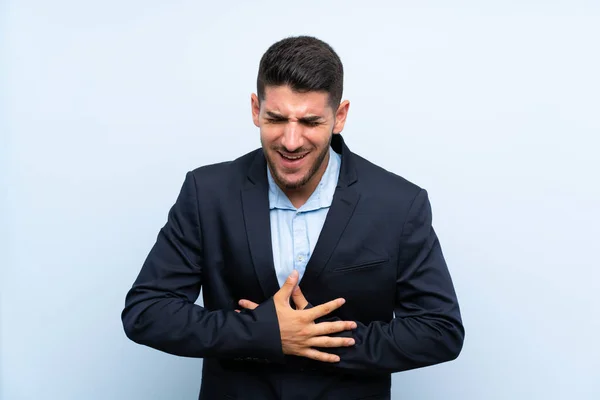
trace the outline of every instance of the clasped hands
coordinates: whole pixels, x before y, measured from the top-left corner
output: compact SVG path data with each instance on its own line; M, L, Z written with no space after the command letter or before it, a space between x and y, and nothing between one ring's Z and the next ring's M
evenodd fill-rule
M348 347L355 344L354 339L345 337L332 337L328 335L357 328L355 321L314 322L319 318L329 314L343 305L346 301L341 298L307 309L308 302L297 285L298 281L298 271L293 271L279 291L273 297L280 331L283 353L289 355L301 356L319 361L332 363L339 362L339 356L317 350L315 347L324 348ZM249 300L243 299L237 304L246 309L254 310L259 305ZM290 297L296 306L295 310L290 304Z

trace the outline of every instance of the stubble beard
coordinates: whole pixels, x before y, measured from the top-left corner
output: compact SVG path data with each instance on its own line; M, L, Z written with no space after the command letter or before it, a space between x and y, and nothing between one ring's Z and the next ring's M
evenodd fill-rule
M280 173L268 152L264 152L268 164L274 180L282 189L289 190L295 190L299 189L308 183L314 175L318 172L329 151L331 144L332 137L330 136L328 143L322 150L305 176L297 182L287 182ZM272 151L278 151L278 148L272 147Z

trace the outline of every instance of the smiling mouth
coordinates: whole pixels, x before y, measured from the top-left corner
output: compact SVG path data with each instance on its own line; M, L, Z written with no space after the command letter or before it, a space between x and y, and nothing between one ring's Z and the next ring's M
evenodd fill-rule
M301 155L290 156L279 153L282 158L291 161L296 161L304 158L310 153L306 153Z

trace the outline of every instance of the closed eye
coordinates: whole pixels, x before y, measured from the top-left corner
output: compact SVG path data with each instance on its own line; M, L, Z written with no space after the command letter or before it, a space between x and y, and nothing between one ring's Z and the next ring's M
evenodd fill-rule
M301 120L300 122L306 126L311 127L315 127L320 125L321 123L318 121L309 121Z
M288 121L285 119L280 119L268 118L265 120L269 123L283 123Z

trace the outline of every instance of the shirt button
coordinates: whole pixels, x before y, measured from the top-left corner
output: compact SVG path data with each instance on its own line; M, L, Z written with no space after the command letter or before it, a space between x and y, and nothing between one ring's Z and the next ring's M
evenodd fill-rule
M304 257L301 255L297 257L297 260L300 262L304 261Z

